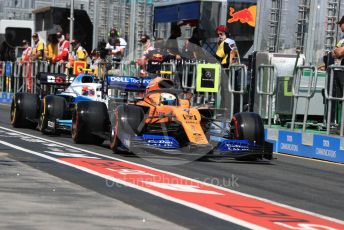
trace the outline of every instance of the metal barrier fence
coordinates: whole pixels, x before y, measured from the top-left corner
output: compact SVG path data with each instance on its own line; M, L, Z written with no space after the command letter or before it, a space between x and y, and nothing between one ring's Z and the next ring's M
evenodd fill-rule
M339 80L340 77L343 78L344 76L344 66L334 65L332 65L328 67L328 77L326 78L325 87L325 97L328 103L327 112L327 123L326 130L327 134L330 134L331 123L331 119L332 105L333 101L338 101L343 102L344 100L343 92L342 91L340 96L336 91L337 95L333 95L334 93L335 80ZM341 114L340 131L340 136L343 136L344 130L344 107L342 102ZM342 75L342 76L336 76L337 79L335 79L335 75L336 73ZM344 82L341 81L340 82L336 82L336 84L340 84ZM343 88L340 89L343 91ZM340 86L343 87L343 85Z
M231 118L235 112L240 112L244 110L244 98L248 91L248 73L245 65L230 65L228 69L221 69L221 78L228 78L227 86L221 84L219 93L197 92L197 62L186 62L182 63L170 62L168 63L163 63L161 67L162 70L160 74L156 74L170 79L187 91L195 95L192 105L199 105L207 103L213 104L214 107L220 108L219 101L221 99L221 90L227 90L230 100L227 101L225 105ZM12 62L2 62L0 66L2 71L0 77L0 91L9 93L24 92L38 93L36 75L40 72L65 73L67 63L32 62L28 63ZM299 66L293 79L292 87L293 105L293 110L291 116L291 130L295 130L296 118L296 113L300 97L306 100L302 125L302 130L305 131L307 123L309 111L310 99L314 96L315 88L317 84L317 69L313 66ZM258 97L255 103L258 107L258 113L262 115L264 105L268 112L267 121L268 127L272 127L274 100L277 100L276 94L277 86L277 68L273 65L265 65L263 64L257 67L256 85L255 88ZM327 111L324 115L324 120L326 120L326 132L330 135L331 117L333 102L340 102L344 101L344 95L333 95L335 84L335 76L338 71L344 73L344 66L331 65L328 69L328 77L326 78L324 95L327 107ZM95 64L96 74L101 80L107 72L115 75L132 76L140 76L140 67L134 62L104 62ZM123 96L120 90L112 89L108 92L110 97L119 98ZM131 92L125 96L129 99L142 96L142 94ZM340 135L343 136L344 130L344 116L341 116L340 129ZM305 71L309 71L309 77L307 81L303 80ZM341 108L341 115L344 115L344 105ZM265 96L267 103L263 105ZM12 72L8 77L8 71Z
M276 93L277 83L277 71L275 66L273 65L267 65L263 64L258 67L257 76L256 89L257 93L259 96L259 106L258 113L261 114L262 112L262 107L263 97L266 96L267 98L268 104L267 102L268 110L268 127L271 127L272 114L273 98L273 97Z
M231 100L230 107L230 118L234 115L235 95L239 95L239 112L243 112L244 100L244 93L248 93L246 88L247 84L247 68L245 65L241 64L233 64L235 65L230 65L228 69L224 69L224 70L228 76L228 89L230 96Z
M294 99L293 111L292 116L291 126L291 130L294 130L296 114L298 103L298 99L301 98L305 98L306 102L304 113L304 117L302 125L302 129L305 133L306 129L306 126L309 108L310 100L314 95L315 93L317 82L317 70L315 66L299 66L301 67L297 67L295 76L293 76L293 81L292 92ZM300 90L302 86L301 85L301 81L303 77L305 70L309 71L310 73L308 79L306 88L307 92L303 94Z

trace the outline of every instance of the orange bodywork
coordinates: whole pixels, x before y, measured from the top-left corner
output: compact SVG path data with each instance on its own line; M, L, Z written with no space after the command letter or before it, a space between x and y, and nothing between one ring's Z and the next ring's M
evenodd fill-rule
M188 138L190 143L201 144L209 144L209 143L201 125L201 116L198 109L191 107L189 100L183 99L178 99L177 105L165 105L161 104L160 97L163 92L164 87L162 83L170 84L167 82L170 81L173 89L173 83L171 80L158 77L151 81L147 87L146 94L143 100L136 102L136 106L137 105L145 107L149 107L149 115L145 122L149 124L150 123L160 123L177 122L181 124Z

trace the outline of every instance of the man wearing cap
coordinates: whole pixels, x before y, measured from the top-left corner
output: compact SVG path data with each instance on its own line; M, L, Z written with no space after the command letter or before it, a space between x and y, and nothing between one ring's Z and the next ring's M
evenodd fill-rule
M74 68L74 62L77 61L85 62L85 64L84 68L86 68L86 63L88 55L87 51L82 47L80 42L78 40L74 39L71 42L71 43L73 50L71 54L69 56L69 60L67 65L65 66L68 68ZM74 69L75 74L78 71Z
M218 44L216 52L216 57L220 62L222 67L224 68L228 68L229 64L240 63L239 55L238 54L238 50L235 41L229 38L229 32L227 27L223 25L221 25L216 28L216 33L218 37Z
M32 36L33 42L34 40L34 45L32 51L31 60L34 61L38 60L42 61L44 58L44 43L39 37L37 33L34 33Z
M30 61L31 54L32 50L32 47L30 46L28 41L27 40L23 40L22 43L22 47L23 45L24 50L21 57L21 64L25 63L26 62Z
M68 40L65 39L64 35L59 32L56 34L58 41L58 54L56 58L55 58L53 62L66 61L68 61L69 53L69 48L70 44Z
M106 45L105 49L110 50L112 55L118 55L123 56L125 52L125 50L127 43L124 38L119 37L119 34L117 30L118 29L112 28L109 33L108 41ZM119 45L116 47L115 43L118 43L117 39L118 41L119 39ZM116 54L114 54L115 51ZM113 50L114 52L112 52Z
M240 59L235 41L229 38L229 32L227 27L223 25L219 25L215 30L218 37L218 42L217 49L215 55L216 59L221 63L222 68L228 68L230 64L240 63ZM221 108L230 109L231 100L228 89L229 82L228 80L228 76L226 75L227 71L224 71L221 77L221 88L220 92L221 98ZM233 105L235 111L237 111L238 103ZM240 81L235 78L235 84ZM233 86L237 89L239 87Z
M86 61L87 57L88 57L88 53L87 52L81 45L80 41L79 41L75 39L73 39L71 43L72 47L73 47L73 51L72 55L74 56L74 60L81 61Z

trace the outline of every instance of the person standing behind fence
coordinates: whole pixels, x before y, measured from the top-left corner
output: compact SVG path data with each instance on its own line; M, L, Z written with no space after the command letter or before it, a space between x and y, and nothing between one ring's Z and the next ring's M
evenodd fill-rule
M105 49L109 49L114 50L116 48L115 45L117 38L119 41L119 47L116 49L120 51L120 53L119 54L117 50L116 53L116 55L120 54L123 57L125 53L125 50L127 43L124 38L119 37L119 33L116 28L112 28L109 33L108 41L106 45Z
M154 48L152 44L149 36L145 34L143 35L142 35L139 41L142 44L143 48L142 56L137 60L137 64L141 66L140 75L143 76L147 75L147 70L148 58L147 56L150 51L154 50Z
M333 87L332 96L339 98L343 97L344 75L344 71L341 69L335 69L337 68L333 69L334 73L333 78ZM339 65L344 66L344 35L337 43L335 48L331 51L331 56L334 60L335 64ZM331 122L332 124L337 125L338 125L337 114L339 114L339 103L338 103L333 104L332 102ZM342 32L344 32L344 15L337 23ZM339 134L339 132L341 131L337 130ZM330 90L329 87L328 90ZM330 85L329 83L328 86Z
M43 41L36 32L32 36L33 42L34 40L34 45L32 51L31 60L34 61L43 61L44 59L44 49L45 45Z
M71 44L73 48L72 54L73 56L74 61L87 61L88 54L85 48L83 48L79 40L73 39L75 40L72 40Z
M155 74L160 74L161 68L167 54L164 48L164 40L161 38L157 38L155 41L154 45L154 49L150 50L147 54L146 56L147 60L147 66L146 70L148 73Z
M30 61L30 60L32 49L28 40L24 40L22 41L22 45L24 49L24 50L22 54L20 63L23 64Z
M88 54L86 50L82 47L80 41L73 39L71 42L71 43L73 50L71 54L69 56L69 60L67 65L65 66L70 70L74 68L74 62L76 61L80 61L85 62L85 69L86 67ZM68 72L71 73L71 72L72 71Z
M70 43L69 41L65 39L64 35L59 32L56 34L58 41L58 53L57 57L53 60L53 62L68 61L69 55L69 49Z
M197 27L195 28L194 28L192 32L192 36L187 40L185 42L183 48L183 58L185 58L189 60L195 61L199 60L203 60L204 55L203 53L201 41L202 42L204 38L203 32L204 33L205 31Z
M30 62L31 55L32 51L32 47L30 46L30 42L27 40L23 40L22 43L24 50L21 57L20 63L23 65L22 72L23 79L27 88L27 89L30 93L31 89L32 83L32 78L31 74L32 66Z
M334 59L337 59L337 64L339 64L344 65L344 36L342 36L342 38L337 42L336 47L332 50L331 54ZM343 33L344 33L344 16L343 16L340 21L337 22L338 25Z
M117 63L121 61L124 55L124 53L125 49L120 45L120 41L117 37L116 39L111 39L109 43L107 43L106 48L109 52L108 51L108 55L110 55L112 61L117 62Z
M47 39L47 43L45 51L45 56L47 61L51 62L57 57L58 51L57 43L58 43L57 39L55 34L49 34Z
M229 38L229 32L227 27L223 25L221 25L216 28L216 32L218 37L218 43L216 51L216 57L220 62L222 67L224 68L228 68L229 64L241 63L240 62L240 60L237 47L235 42L234 40Z
M220 63L222 68L221 75L221 88L220 92L221 98L221 108L229 110L231 105L231 100L229 92L229 75L228 77L229 72L223 69L229 68L229 65L232 64L238 63L240 62L236 44L235 41L229 38L229 32L227 26L221 25L216 28L216 33L218 37L218 42L215 56ZM237 111L238 103L233 104L234 108L235 106L234 110ZM237 80L234 82L238 82Z

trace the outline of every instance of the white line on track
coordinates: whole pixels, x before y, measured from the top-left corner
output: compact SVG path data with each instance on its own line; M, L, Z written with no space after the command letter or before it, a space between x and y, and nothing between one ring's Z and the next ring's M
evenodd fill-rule
M3 127L0 126L0 129L13 132L27 136L32 137L49 142L81 151L94 155L99 156L110 159L123 162L142 167L175 176L180 178L185 179L201 184L232 193L254 199L259 200L264 202L282 207L302 213L317 217L331 221L341 224L344 224L344 221L333 218L309 211L304 210L280 203L263 198L252 195L247 194L226 188L207 183L190 178L177 174L167 171L160 170L152 167L128 161L122 159L109 156L97 153L91 151L66 144L35 136ZM136 185L104 175L89 169L71 164L46 155L11 144L0 140L0 144L1 144L26 152L63 164L67 165L98 176L123 185L141 190L154 195L195 209L209 214L217 217L245 227L252 228L252 224L235 218L188 202L174 198L152 190L140 187ZM266 229L259 226L254 225L253 229Z

